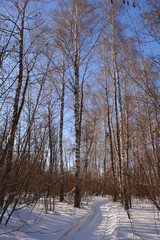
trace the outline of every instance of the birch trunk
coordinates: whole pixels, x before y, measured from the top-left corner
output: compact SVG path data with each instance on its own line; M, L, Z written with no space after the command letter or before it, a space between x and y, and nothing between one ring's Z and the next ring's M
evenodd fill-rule
M51 114L50 103L48 103L48 124L49 140L49 149L50 153L49 162L49 170L48 175L49 173L48 179L49 177L48 181L47 196L48 199L51 195L52 186L53 182L52 180L53 176L53 149L52 134L52 125Z
M105 83L105 97L106 105L105 107L106 109L105 113L107 114L107 120L109 132L110 151L111 166L113 177L113 201L116 201L117 199L116 181L115 166L113 153L113 149L112 134L111 126L110 113L109 99L108 92L107 80L106 73L107 69L106 71L106 64L104 67ZM107 154L106 147L106 128L105 130L105 159ZM105 117L106 119L106 116Z
M64 176L63 159L63 126L64 110L64 92L65 88L64 75L64 70L65 72L64 65L64 53L63 55L62 71L62 75L61 92L61 102L60 119L60 123L59 140L59 153L60 169L60 201L61 203L64 199Z
M124 175L123 170L124 160L123 141L123 123L122 104L121 91L120 82L118 65L117 60L117 56L115 42L115 25L114 21L115 15L114 6L113 4L112 8L110 24L111 28L111 34L112 60L114 75L114 79L115 107L116 113L117 131L117 138L118 150L119 164L119 168L120 186L121 197L122 203L123 203L125 191L124 180ZM119 120L118 117L118 111L119 113ZM118 100L117 97L117 92L118 94ZM117 99L118 101L118 107L117 104Z
M117 201L117 194L116 179L115 165L114 161L113 150L112 135L111 125L110 114L109 99L108 95L107 86L106 87L106 95L107 111L107 115L108 125L109 133L110 147L110 151L111 165L113 177L113 201Z
M125 177L126 191L126 197L125 202L126 200L125 206L126 204L126 209L130 207L131 207L132 203L131 202L131 188L130 184L129 169L129 114L127 101L126 88L126 83L124 79L124 93L125 103L124 101L125 109L125 150L126 158L125 171L124 169L125 173Z
M106 192L106 185L107 169L107 130L106 123L107 125L106 120L106 105L105 107L104 122L104 154L103 169L103 193L105 196Z
M80 207L81 197L80 182L81 184L80 175L80 137L79 120L79 71L77 64L75 64L75 81L74 98L74 110L75 128L75 160L76 174L76 178L75 195L75 199L74 206L76 207Z
M117 87L116 83L115 74L114 75L114 102L115 106L116 120L116 141L117 139L116 144L117 145L116 147L118 158L118 162L119 166L118 167L119 177L120 191L122 195L122 163L121 158L120 143L120 135L119 131L120 133L119 124L118 110L117 101Z
M75 25L74 44L74 115L75 135L75 164L76 170L75 174L76 180L75 188L75 192L74 207L80 207L81 199L81 187L80 168L80 138L81 134L80 133L81 129L80 122L80 113L79 94L80 90L79 83L79 51L78 46L79 46L78 42L79 38L78 33L78 7L76 3L75 10Z

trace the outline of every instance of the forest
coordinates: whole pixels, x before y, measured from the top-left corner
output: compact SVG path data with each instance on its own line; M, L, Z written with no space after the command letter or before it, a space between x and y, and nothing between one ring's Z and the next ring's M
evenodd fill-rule
M160 0L127 0L55 0L51 1L43 0L0 0L0 225L10 206L13 206L5 222L6 226L16 208L23 208L43 198L46 211L54 211L54 201L57 197L61 203L66 198L70 200L75 208L80 208L82 196L112 196L113 202L120 201L125 210L132 208L132 198L147 199L154 204L156 208L160 211L160 73Z

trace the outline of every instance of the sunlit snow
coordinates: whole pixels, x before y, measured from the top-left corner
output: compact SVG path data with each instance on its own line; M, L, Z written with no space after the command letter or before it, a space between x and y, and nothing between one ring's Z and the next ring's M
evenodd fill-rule
M75 208L66 202L60 203L56 201L55 212L49 212L45 213L44 206L41 202L37 204L35 208L27 208L16 211L7 226L2 223L0 227L0 239L9 240L62 240L99 240L103 239L110 240L123 239L127 240L136 239L153 239L160 239L160 221L158 213L154 206L150 202L144 201L134 200L132 209L130 211L131 220L129 219L126 212L119 202L113 203L109 197L93 197L82 200L82 205L80 209Z

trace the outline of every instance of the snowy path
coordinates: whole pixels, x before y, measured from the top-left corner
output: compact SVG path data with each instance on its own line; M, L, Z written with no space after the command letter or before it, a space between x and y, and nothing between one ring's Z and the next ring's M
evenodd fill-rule
M95 206L93 214L90 217L86 222L85 221L81 227L79 223L75 228L74 228L65 236L63 236L63 240L87 240L91 239L93 240L97 240L108 239L106 240L114 239L114 229L116 225L117 219L115 211L114 213L113 205L111 206L107 200ZM116 235L115 239L117 239Z
M135 200L133 203L132 209L130 209L131 220L128 219L126 211L123 208L119 202L113 203L111 197L94 197L92 198L83 199L81 208L75 208L66 202L60 203L57 201L54 212L45 213L43 204L39 203L34 209L26 208L16 211L13 215L9 223L6 227L3 223L0 226L0 240L112 240L118 240L116 239L125 240L143 240L141 239L150 240L160 240L160 215L152 204L146 201ZM6 218L5 216L4 221L5 223Z

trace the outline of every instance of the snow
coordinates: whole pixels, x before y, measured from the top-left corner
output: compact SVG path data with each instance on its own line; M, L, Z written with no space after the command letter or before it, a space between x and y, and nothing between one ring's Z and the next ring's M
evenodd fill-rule
M83 200L82 205L80 209L75 208L66 202L60 203L56 202L55 211L46 213L45 214L44 207L45 206L40 203L33 208L25 208L15 212L7 226L4 225L5 219L4 220L0 227L0 240L73 240L92 240L111 239L115 240L120 239L126 240L137 239L153 240L160 239L160 221L158 213L154 206L150 203L146 201L142 201L134 200L133 206L130 212L131 219L129 219L126 212L119 202L113 203L110 197L92 197L92 198Z

